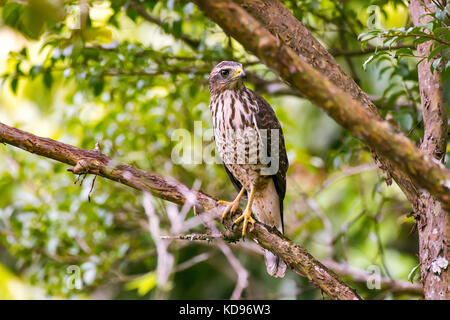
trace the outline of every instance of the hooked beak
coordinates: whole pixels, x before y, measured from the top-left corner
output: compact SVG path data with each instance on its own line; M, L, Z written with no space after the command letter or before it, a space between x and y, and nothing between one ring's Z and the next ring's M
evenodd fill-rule
M231 79L233 80L238 78L245 79L246 79L246 75L242 68L238 67L235 71L232 78Z

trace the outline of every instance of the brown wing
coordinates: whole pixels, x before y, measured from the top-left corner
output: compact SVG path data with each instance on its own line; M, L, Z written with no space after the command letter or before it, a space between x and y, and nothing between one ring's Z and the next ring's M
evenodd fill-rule
M265 148L269 157L272 157L279 161L279 167L277 173L272 176L280 201L280 207L281 219L283 222L283 202L286 191L286 175L289 165L285 145L284 138L280 122L279 122L273 109L266 100L249 89L248 89L250 96L258 105L258 111L255 117L258 129L264 129L268 130L267 137L267 143ZM279 129L279 151L278 155L271 155L271 147L270 149L271 138L270 129Z
M227 167L225 163L223 163L223 165L228 176L233 185L237 192L241 192L240 191L242 188L242 184L238 181ZM247 195L247 192L245 190L244 197L244 199Z
M241 188L242 190L242 185L234 176L227 167L226 164L223 164L224 167L229 178L237 192L240 192Z

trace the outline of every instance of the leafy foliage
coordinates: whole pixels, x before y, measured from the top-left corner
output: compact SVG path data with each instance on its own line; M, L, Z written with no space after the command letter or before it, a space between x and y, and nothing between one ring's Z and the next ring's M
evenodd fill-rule
M159 174L175 177L189 186L199 186L206 193L229 200L236 194L220 164L174 164L171 156L177 142L170 138L176 129L185 129L201 138L194 121L202 121L202 131L211 129L207 77L213 66L221 60L239 60L254 80L247 85L262 94L274 107L284 129L290 163L285 211L286 234L321 258L330 258L365 270L372 265L378 266L384 275L406 281L412 268L417 265L414 235L408 235L413 223L408 202L396 186L386 187L383 176L375 170L368 150L308 102L300 98L267 92L268 84L280 83L278 77L205 17L193 4L180 1L90 1L86 10L71 1L6 1L1 10L0 41L7 45L6 33L14 29L12 39L23 43L0 61L3 83L0 99L0 121L86 149L92 149L99 140L103 152L113 158ZM89 176L76 184L65 166L3 145L0 149L0 178L0 260L24 281L43 288L50 296L69 297L86 295L116 298L230 298L237 277L221 251L213 244L181 240L171 241L168 250L175 262L167 283L159 284L157 242L151 235L140 192L98 178L91 193L93 178ZM373 95L384 116L397 120L411 139L419 140L423 134L418 106L417 60L414 56L415 45L424 39L434 38L432 58L446 59L448 38L447 17L436 11L433 23L423 28L411 28L405 18L401 26L367 31L368 7L375 5L381 10L378 18L390 25L407 10L403 1L300 1L284 1L288 7L330 50L366 92ZM247 243L231 247L234 253L250 273L249 285L243 296L250 298L321 298L321 294L304 279L292 273L282 280L272 279L266 274L262 257ZM160 232L171 235L171 214L181 209L155 198L153 204L160 219ZM352 283L365 298L409 297L401 293L368 289L365 284ZM71 285L71 266L79 267L82 284L81 290ZM367 53L347 54L361 48L357 34L362 34L363 50L379 47L366 64ZM449 64L437 63L435 67L445 76ZM203 137L203 146L212 144L211 138ZM411 47L386 50L385 45L393 48L406 44ZM205 232L200 225L188 232Z

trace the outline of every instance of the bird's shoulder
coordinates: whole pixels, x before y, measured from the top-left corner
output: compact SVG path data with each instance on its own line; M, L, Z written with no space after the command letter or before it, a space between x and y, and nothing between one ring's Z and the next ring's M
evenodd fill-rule
M276 115L274 110L270 104L261 96L250 89L246 87L246 90L249 97L249 100L253 102L257 107L257 111L255 115L259 128L264 129L281 129L281 125Z

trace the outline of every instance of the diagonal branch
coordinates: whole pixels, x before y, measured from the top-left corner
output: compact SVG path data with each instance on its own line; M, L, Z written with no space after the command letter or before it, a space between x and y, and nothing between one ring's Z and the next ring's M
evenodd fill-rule
M142 191L150 192L154 195L168 201L182 205L188 202L192 203L197 212L201 212L202 217L219 220L221 216L220 212L224 207L217 207L217 201L202 192L191 190L184 185L172 178L166 178L134 167L130 165L114 161L97 150L85 150L47 138L39 137L21 130L0 123L0 142L15 146L29 152L75 166L69 170L76 174L95 174ZM329 295L331 299L361 299L357 293L304 249L281 234L277 230L273 230L258 221L248 233L249 238L258 242L260 246L280 256L293 271L304 275L316 286ZM225 222L226 232L226 239L235 241L241 238L241 227L231 228L232 220L228 218Z
M347 129L356 137L373 149L402 173L410 177L417 186L425 189L438 198L445 207L450 207L450 172L422 152L408 139L380 117L368 110L376 109L367 97L368 103L364 105L353 97L334 84L324 75L298 56L290 47L286 45L278 38L274 36L241 7L229 0L212 1L200 0L193 0L205 14L222 27L227 34L232 36L273 69L279 72L282 77L298 89L307 97L326 112L337 122ZM242 23L235 24L236 20Z

